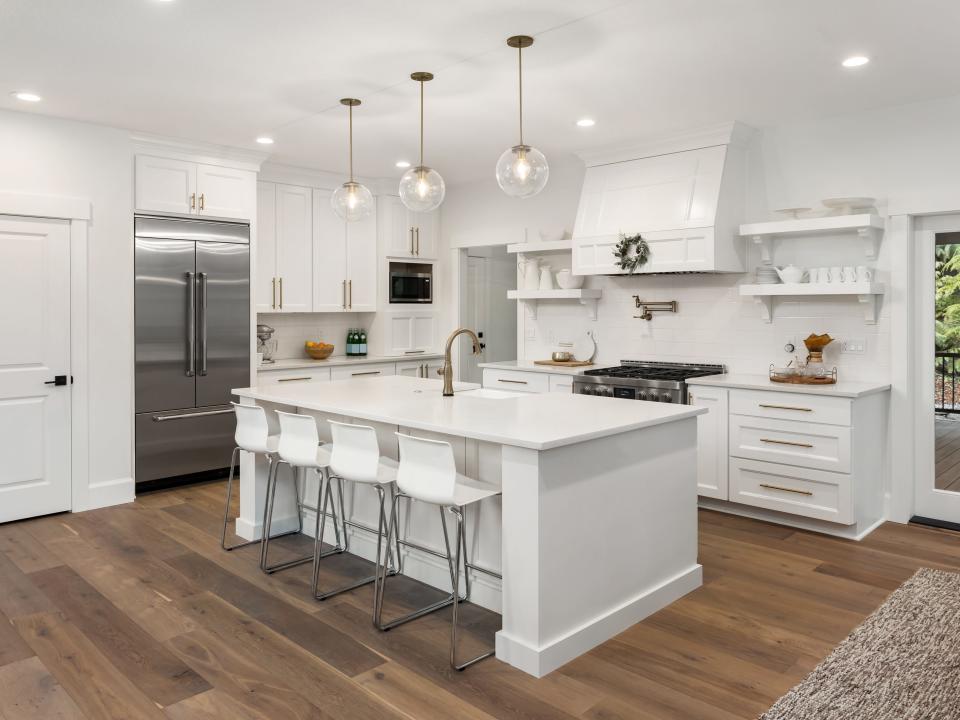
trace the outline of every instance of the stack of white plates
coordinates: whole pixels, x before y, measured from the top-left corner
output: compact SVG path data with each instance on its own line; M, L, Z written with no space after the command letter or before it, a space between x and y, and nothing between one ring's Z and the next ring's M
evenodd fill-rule
M775 284L780 283L780 279L775 269L771 266L758 266L756 269L756 284Z

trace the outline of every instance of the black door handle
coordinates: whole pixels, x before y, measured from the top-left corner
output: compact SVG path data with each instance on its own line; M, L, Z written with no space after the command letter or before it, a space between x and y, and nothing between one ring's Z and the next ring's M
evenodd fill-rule
M48 381L43 384L58 386L64 386L68 384L66 375L56 375L54 380Z

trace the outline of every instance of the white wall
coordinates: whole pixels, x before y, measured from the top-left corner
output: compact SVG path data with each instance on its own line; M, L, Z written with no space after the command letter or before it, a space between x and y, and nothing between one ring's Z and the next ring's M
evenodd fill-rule
M368 355L382 354L379 351L383 343L369 336L374 319L374 313L257 313L257 324L266 324L276 329L273 338L277 340L277 350L274 359L307 359L303 344L308 340L320 341L336 345L332 356L342 356L346 354L346 335L350 328L365 328L368 333Z
M90 412L89 439L90 485L94 485L132 478L133 308L133 279L132 146L127 132L104 127L24 113L0 111L0 191L71 196L91 200L92 210L89 238L89 384Z

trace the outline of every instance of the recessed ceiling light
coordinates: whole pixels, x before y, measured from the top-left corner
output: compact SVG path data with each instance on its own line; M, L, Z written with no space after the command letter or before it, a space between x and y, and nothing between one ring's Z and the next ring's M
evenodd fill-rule
M412 165L411 164L410 162L404 160L400 160L395 163L396 168L408 168Z
M15 91L10 94L18 100L26 102L38 102L42 100L41 96L35 93L27 91Z
M260 144L266 145L270 145L274 144L273 138L266 136L261 136L256 138L256 142ZM163 0L166 1L168 0Z
M849 57L843 60L842 65L847 68L853 68L863 66L870 62L869 57L857 55Z
M582 118L576 121L576 125L580 127L591 127L595 125L595 121L591 118Z

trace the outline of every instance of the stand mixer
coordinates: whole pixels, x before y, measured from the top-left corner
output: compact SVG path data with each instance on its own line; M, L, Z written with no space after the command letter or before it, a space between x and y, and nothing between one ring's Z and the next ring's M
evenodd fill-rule
M273 355L276 351L277 345L277 341L272 337L276 329L264 324L258 324L256 331L258 341L257 344L257 352L262 354L262 364L271 364L275 362Z

